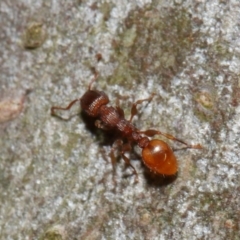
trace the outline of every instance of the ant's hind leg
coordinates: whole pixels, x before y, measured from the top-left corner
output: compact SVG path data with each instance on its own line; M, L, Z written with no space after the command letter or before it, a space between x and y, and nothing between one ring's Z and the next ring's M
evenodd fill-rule
M204 148L199 144L193 145L191 145L182 140L175 137L174 136L167 133L164 133L157 130L150 129L150 130L143 131L139 131L140 134L144 134L149 137L153 137L153 136L158 134L163 136L171 140L179 142L187 146L185 147L187 148L200 149Z

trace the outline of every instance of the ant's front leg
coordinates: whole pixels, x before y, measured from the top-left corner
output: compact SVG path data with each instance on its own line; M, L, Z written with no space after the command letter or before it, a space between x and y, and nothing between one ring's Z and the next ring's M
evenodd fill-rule
M125 118L124 112L122 108L120 106L119 102L119 98L117 98L116 101L116 105L115 109L116 109L118 113L120 118Z
M104 130L109 130L109 129L106 125L105 123L100 120L96 120L95 123L94 123L97 128Z
M64 108L64 107L55 106L51 107L51 115L56 115L55 112L55 110L64 110L64 111L68 110L78 101L80 101L80 99L76 99L74 100L71 102L70 102L68 106Z
M171 140L179 142L187 146L185 147L187 148L200 149L204 148L199 144L193 145L191 145L182 140L175 137L174 136L167 133L164 133L157 130L151 129L144 131L139 131L140 134L145 134L146 136L153 137L153 136L158 134L163 136Z

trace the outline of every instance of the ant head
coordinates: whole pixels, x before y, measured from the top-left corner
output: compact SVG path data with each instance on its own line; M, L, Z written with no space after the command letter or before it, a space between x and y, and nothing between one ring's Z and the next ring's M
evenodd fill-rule
M104 92L95 90L89 90L81 97L80 101L82 110L86 112L89 116L96 117L98 116L100 107L109 103L109 99L107 95Z
M160 174L170 176L176 174L178 170L178 167L176 158L172 150L164 141L156 139L149 141L148 145L143 148L142 153L142 158L144 163L149 169L151 171L157 174Z

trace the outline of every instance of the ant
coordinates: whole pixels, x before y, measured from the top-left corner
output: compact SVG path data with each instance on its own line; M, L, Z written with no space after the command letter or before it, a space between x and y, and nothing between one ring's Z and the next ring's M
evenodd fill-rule
M117 130L119 134L119 138L114 142L113 146L117 146L120 150L121 155L127 165L131 167L136 177L138 176L134 166L130 163L130 159L124 154L132 149L132 143L136 143L142 150L142 160L145 166L152 172L157 175L172 176L176 174L178 170L178 166L177 161L172 149L164 141L157 139L150 140L149 137L153 137L155 135L161 135L167 138L181 143L185 145L185 148L202 149L201 144L194 145L190 145L183 141L167 133L152 129L141 131L134 126L132 122L133 118L137 113L137 105L145 101L150 101L154 95L148 98L139 100L132 104L130 120L125 119L124 112L118 105L114 107L112 106L108 106L109 100L108 96L102 91L92 90L92 85L98 77L97 72L89 84L88 89L81 98L76 99L69 103L68 107L63 107L53 106L51 109L51 114L56 115L54 110L69 110L75 103L79 101L82 109L88 116L98 119L94 122L96 127L105 130ZM115 147L112 147L110 154L113 163L115 161L114 153ZM128 143L123 143L122 139L126 139Z

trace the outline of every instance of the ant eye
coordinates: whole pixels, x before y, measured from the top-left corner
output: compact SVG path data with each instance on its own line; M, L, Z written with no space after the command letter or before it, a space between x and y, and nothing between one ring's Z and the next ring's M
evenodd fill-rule
M149 170L154 172L154 173L166 175L172 175L176 174L178 170L177 161L175 156L171 148L164 142L160 140L155 139L150 141L148 145L142 150L142 156L144 164L149 168Z
M81 98L81 108L89 115L94 117L98 116L99 112L99 108L103 105L107 104L109 101L108 97L107 96L104 92L100 91L98 91L88 90Z

